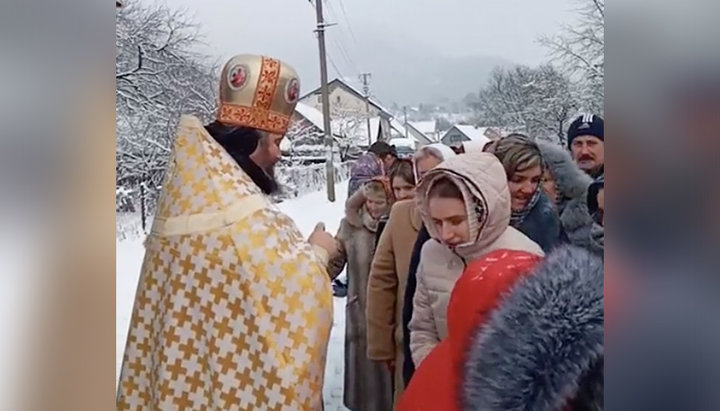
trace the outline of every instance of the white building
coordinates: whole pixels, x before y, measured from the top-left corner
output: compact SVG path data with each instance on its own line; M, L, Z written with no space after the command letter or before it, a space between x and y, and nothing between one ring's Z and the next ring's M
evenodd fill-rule
M452 127L441 137L440 142L449 146L456 146L464 142L469 141L478 142L484 144L501 137L500 131L496 128L490 127L477 127L470 125L465 125L459 124Z

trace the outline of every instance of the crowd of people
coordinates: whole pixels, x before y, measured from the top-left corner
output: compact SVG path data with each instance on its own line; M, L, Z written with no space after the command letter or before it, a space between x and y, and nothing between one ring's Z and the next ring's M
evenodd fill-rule
M353 168L345 225L363 206L371 216L379 192L387 215L385 227L382 231L365 224L365 235L352 235L359 265L348 265L345 404L351 410L413 410L460 409L462 404L484 404L475 409L524 409L573 410L587 406L602 407L602 371L603 309L604 121L597 115L583 114L569 126L566 147L515 133L479 146L470 142L457 148L435 143L418 149L411 161L393 158L392 147L383 142L375 143L361 159L361 165L376 163L377 174L367 174L368 166ZM374 372L362 373L357 361L375 365ZM346 250L346 230L341 228L337 238ZM363 360L358 360L357 346L365 348ZM539 380L538 375L545 372L554 378ZM512 328L501 316L509 316L514 322ZM406 171L412 165L413 177Z
M419 148L410 159L399 159L388 143L375 142L352 168L345 214L336 234L328 233L321 222L305 240L292 220L271 203L268 196L278 189L272 170L280 158L280 145L297 102L298 73L287 64L265 56L239 55L227 61L220 79L220 107L216 121L206 126L190 115L181 119L146 253L137 293L118 388L118 409L194 409L323 410L322 389L327 346L332 320L331 280L346 270L347 280L344 385L344 405L352 411L417 410L602 410L603 374L604 122L598 115L580 115L568 128L566 148L520 134L511 134L482 145L471 141L452 148L438 143Z

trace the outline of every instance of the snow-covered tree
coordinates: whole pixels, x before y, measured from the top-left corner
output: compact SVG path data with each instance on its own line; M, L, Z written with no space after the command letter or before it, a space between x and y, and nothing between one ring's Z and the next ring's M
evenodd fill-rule
M440 116L439 116L435 119L436 121L436 126L437 130L435 131L444 132L450 129L453 125L450 120L449 121L446 117Z
M542 38L541 42L549 48L554 58L561 66L563 70L573 81L573 91L577 96L583 110L602 114L604 99L604 26L605 0L578 0L579 4L577 24L563 27L562 33L556 36Z
M200 43L198 28L188 20L182 12L172 10L164 6L147 7L135 1L126 3L116 14L116 87L117 133L116 150L118 186L141 187L152 204L158 193L180 115L193 114L205 121L210 121L216 108L217 64L207 64L207 58L194 51Z
M368 145L367 128L367 122L364 110L360 112L358 109L340 104L332 104L330 111L330 116L332 124L332 130L335 137L335 142L340 152L341 160L346 161L350 152L359 147Z
M552 65L543 65L536 68L521 66L506 68L498 67L493 71L487 84L478 94L473 104L476 114L476 124L482 126L495 126L511 131L525 132L532 137L547 139L562 143L567 125L576 110L577 104L571 91L571 84L568 78L560 73Z
M309 154L322 156L324 153L324 133L320 129L310 122L303 118L293 118L291 122L282 144L281 149L284 155L290 160L297 155Z

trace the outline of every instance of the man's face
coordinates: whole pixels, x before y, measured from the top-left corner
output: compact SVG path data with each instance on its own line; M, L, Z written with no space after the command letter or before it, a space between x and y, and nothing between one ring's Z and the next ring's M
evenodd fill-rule
M579 167L582 170L589 173L600 169L604 163L604 142L595 136L586 135L582 135L573 139L571 146L572 157Z
M273 173L274 166L281 158L281 152L280 145L283 139L284 135L272 134L263 132L260 140L256 149L250 156L251 160L264 170L271 176Z

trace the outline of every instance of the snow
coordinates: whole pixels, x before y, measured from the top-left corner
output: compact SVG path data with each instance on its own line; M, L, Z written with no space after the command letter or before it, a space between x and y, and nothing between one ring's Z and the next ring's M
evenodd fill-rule
M420 121L408 122L409 126L413 128L418 132L424 135L429 141L433 142L437 142L439 138L439 134L436 130L436 120L431 120L429 121Z
M116 240L116 384L118 379L123 356L134 298L144 255L143 240L138 238ZM325 190L312 193L278 204L279 208L293 218L302 234L307 238L319 221L324 223L327 231L335 235L344 214L344 205L347 195L347 181L336 185L336 200L333 204L328 201ZM323 391L325 410L346 410L342 404L343 390L345 319L345 298L334 298L334 317L328 350Z
M354 93L358 95L360 98L364 98L365 94L349 80L345 78L337 78L333 81L337 81L343 84ZM374 105L378 109L387 115L391 117L391 111L386 108L381 104L375 98L371 97L368 100L370 104Z
M350 134L347 137L359 143L359 145L367 145L367 122L364 117L351 116L351 119L335 118L331 114L331 128L334 135ZM324 131L324 117L321 111L305 103L298 102L295 111L307 120L321 131ZM372 133L371 143L377 141L381 126L381 116L370 117L370 125ZM348 127L348 121L353 123L357 122L356 126Z
M394 138L390 140L389 140L388 144L393 145L397 147L407 147L413 149L415 149L416 145L416 140L412 138Z
M471 125L455 125L454 127L470 139L471 141L475 141L485 143L489 142L490 140L485 134L488 128L484 127L477 128Z
M410 132L409 127L406 127L403 123L398 120L393 118L391 121L391 128L404 138L404 136L408 136L408 139L411 139L413 142L412 148L415 148L418 142L416 137Z
M363 118L358 121L356 126L346 132L348 138L355 142L360 146L368 146L377 141L378 136L381 128L381 117L377 116L369 118L370 122L371 132L370 144L368 144L367 120ZM333 122L333 132L336 134L340 134L340 127L343 122L339 121L337 122Z
M302 102L298 102L295 109L296 112L306 119L321 131L324 131L324 118L322 113L317 109Z
M430 121L421 121L409 122L410 125L422 133L428 136L428 137L432 136L436 134L436 123L434 119Z

